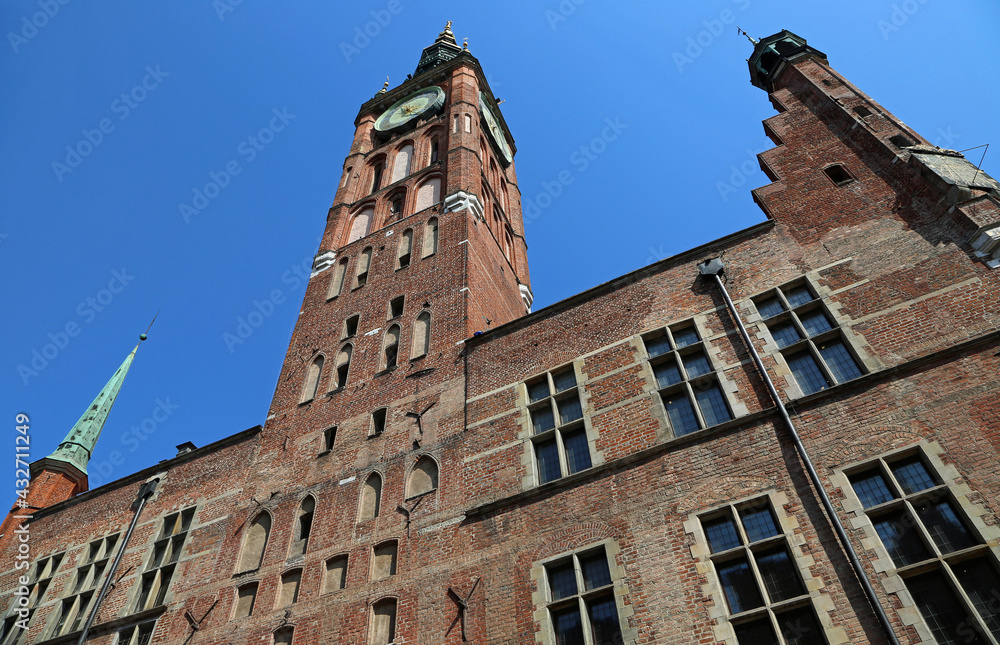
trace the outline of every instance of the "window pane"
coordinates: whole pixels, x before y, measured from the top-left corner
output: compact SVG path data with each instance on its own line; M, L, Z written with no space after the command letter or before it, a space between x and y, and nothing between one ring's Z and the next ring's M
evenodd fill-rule
M534 431L536 433L544 432L555 427L554 419L552 410L550 404L546 404L538 408L531 410L531 415Z
M717 570L724 589L731 613L739 613L762 605L763 601L746 558L736 560L718 564Z
M741 544L735 525L731 518L727 517L723 517L715 520L704 522L703 526L713 554L733 548Z
M685 347L699 342L699 337L696 330L692 327L690 327L677 331L673 331L674 340L678 348Z
M862 373L842 341L838 340L833 340L817 345L820 353L838 383L842 383L860 377Z
M557 392L562 392L576 385L575 375L573 370L568 370L559 374L553 375L553 381Z
M773 297L766 300L756 303L757 308L762 317L767 318L781 313L785 310L783 305L777 297Z
M759 570L767 592L773 603L802 595L804 591L799 575L786 549L782 548L760 553L755 555Z
M864 508L868 508L889 501L894 497L881 473L877 471L872 471L854 476L850 478L854 491L858 496Z
M669 340L666 336L657 336L659 337L645 339L645 345L649 356L652 357L660 355L670 351L671 348Z
M681 436L700 429L692 406L685 392L681 391L672 394L662 395L663 402L672 428L675 436Z
M711 365L702 351L696 353L683 356L682 359L684 366L689 378L692 378L706 374L712 371Z
M577 395L568 398L559 400L557 404L559 411L561 425L565 424L583 417L581 404Z
M779 645L771 623L767 618L735 626L735 631L739 645Z
M572 561L566 561L558 565L547 567L552 600L555 601L577 594L577 587L576 576Z
M784 322L770 327L771 334L779 348L783 348L788 346L801 339L801 336L795 327L792 322Z
M535 402L540 400L549 396L549 389L547 380L542 380L528 385L528 390L529 402Z
M810 336L814 336L833 328L826 316L822 311L817 310L799 316L799 319L803 326L806 332Z
M959 518L950 500L920 502L914 505L917 513L927 529L935 543L942 553L948 553L969 547L977 542Z
M886 548L896 565L901 566L921 561L930 557L930 553L917 534L913 526L913 521L906 512L902 512L872 520L874 525Z
M589 602L588 606L594 642L598 645L608 645L622 643L621 632L614 597Z
M559 462L557 445L554 439L536 443L535 446L538 470L541 483L545 483L557 479L561 476Z
M906 583L929 628L938 643L943 645L980 644L984 642L970 626L972 622L942 574L938 570L926 574L906 579Z
M993 635L1000 638L1000 576L989 559L984 557L953 565L953 569L965 591L986 623L988 628Z
M801 608L778 615L779 627L787 645L812 645L826 643L822 635L822 630L812 610L808 608Z
M804 352L788 357L787 361L797 383L798 383L804 394L811 394L826 388L828 384L825 378L811 354Z
M712 426L729 420L732 418L720 388L717 384L711 383L709 387L702 389L696 383L694 389L695 397L707 425Z
M936 483L924 464L919 457L915 456L889 465L892 471L903 490L906 495L910 494L933 487Z
M749 507L740 510L740 516L742 520L745 531L750 542L754 542L778 535L780 534L769 507Z
M678 368L673 360L666 361L653 366L654 373L659 387L666 387L681 382L683 379Z
M553 625L555 632L557 645L584 645L583 632L579 611L577 607L572 607L552 612Z
M580 558L580 564L583 574L585 589L590 590L609 585L612 583L607 560L604 550L602 548L599 552Z
M566 455L569 473L574 473L591 467L591 461L588 442L585 431L583 428L569 432L563 433L563 442Z
M792 307L796 307L809 302L814 299L810 291L804 284L803 285L789 289L783 289L783 292L787 300Z

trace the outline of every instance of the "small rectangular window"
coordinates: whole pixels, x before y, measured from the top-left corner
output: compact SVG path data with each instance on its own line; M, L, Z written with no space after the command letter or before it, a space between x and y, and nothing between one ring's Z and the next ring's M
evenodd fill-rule
M334 448L337 434L337 427L333 426L325 430L323 438L324 453L329 452Z
M345 321L343 339L351 338L357 334L359 323L359 315L349 317Z
M329 592L344 589L346 585L348 562L348 557L344 555L327 560L326 565L324 588L324 592Z
M402 316L404 304L404 296L401 295L391 300L389 307L389 317L390 319Z
M839 164L835 164L824 169L824 172L833 183L839 186L852 182L854 179L848 172L844 166Z
M372 413L371 417L372 421L371 426L371 436L377 436L382 434L385 430L386 424L387 408L380 408Z

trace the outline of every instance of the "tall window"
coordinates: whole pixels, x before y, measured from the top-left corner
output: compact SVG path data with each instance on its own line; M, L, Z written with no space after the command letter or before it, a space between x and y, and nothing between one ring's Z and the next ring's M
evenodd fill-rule
M371 608L371 619L369 639L369 645L389 645L395 641L397 602L395 598L386 598L374 603Z
M876 460L859 468L848 475L853 490L878 536L920 611L927 626L939 644L968 643L979 645L1000 643L1000 574L995 556L971 523L951 490L920 453L908 452Z
M340 555L326 561L325 566L324 593L346 588L348 561L348 555Z
M400 326L397 324L393 324L388 329L385 334L383 342L383 352L382 365L383 369L391 369L397 366L397 358L400 336Z
M644 335L643 339L651 367L659 389L659 394L674 436L680 436L730 420L732 416L728 403L720 385L718 372L713 365L699 333L693 322L686 322Z
M439 177L435 177L426 181L418 188L416 203L414 212L419 212L439 202L440 200L440 189L441 181Z
M357 265L357 269L354 288L359 288L364 286L367 284L372 254L372 247L366 247L359 256Z
M614 587L606 551L603 545L592 549L574 553L544 565L546 607L555 642L561 644L599 645L622 642L622 632L615 598Z
M439 157L439 136L433 136L430 141L430 146L429 163L434 163L438 161Z
M296 516L293 528L292 543L290 551L290 556L295 556L300 555L306 552L312 527L315 507L315 499L311 496L307 496L301 503Z
M436 461L431 457L424 455L419 458L415 464L409 478L407 485L407 496L408 498L426 494L437 489L438 485L438 466Z
M799 571L804 567L796 561L767 496L743 504L722 508L699 518L711 554L710 559L724 595L729 617L740 645L774 644L789 645L810 645L826 643L823 631L812 606L808 590Z
M413 235L412 229L407 229L401 234L397 254L397 268L404 268L409 266L411 258Z
M526 383L528 409L533 435L531 441L539 484L545 483L591 467L591 458L580 395L574 370L571 365L561 369L546 373Z
M279 592L278 605L280 607L291 605L297 602L301 580L302 569L295 569L284 573L281 577L281 584Z
M244 572L258 569L262 563L271 527L271 516L265 511L257 515L255 519L251 522L247 530L239 564L239 571Z
M752 299L766 327L780 350L796 382L804 394L808 395L834 385L860 377L863 373L859 364L832 318L826 310L822 301L817 298L807 283L800 282L784 286Z
M371 193L375 192L381 188L383 171L384 169L383 162L380 161L373 166L372 176Z
M397 151L393 165L392 175L390 183L394 183L408 176L411 171L411 164L413 153L413 144L407 143Z
M244 585L238 588L236 594L236 601L234 609L234 618L241 618L251 615L254 607L259 586L259 583L255 581Z
M195 511L194 507L169 515L164 519L160 534L154 545L153 552L139 585L139 592L135 602L134 611L138 612L165 604L167 593L189 531Z
M353 350L353 346L347 343L342 349L337 358L336 377L337 389L345 387L347 383L349 374L351 358Z
M341 187L347 186L353 167L348 166L345 171L342 180Z
M342 291L345 280L348 262L348 258L343 258L338 263L333 274L327 297L332 298L339 296Z
M393 195L389 202L389 221L394 222L401 218L402 218L405 201L405 192L400 192Z
M324 357L321 355L315 358L308 368L307 374L300 402L304 403L310 401L315 397L318 390L324 362Z
M438 219L435 217L428 220L425 226L422 243L422 257L427 257L436 253L438 249Z
M429 312L423 311L416 319L414 323L413 329L411 351L411 359L427 355L429 346L431 317Z
M84 550L80 557L73 582L68 589L69 593L55 610L55 623L49 637L54 637L80 630L88 616L97 590L103 582L105 573L119 539L119 533L111 535L91 542Z
M374 518L379 515L382 489L382 478L377 472L373 472L366 480L362 488L360 506L359 521L362 521Z
M347 243L353 242L365 236L370 232L374 213L374 206L367 206L355 215L352 221L351 227L348 238Z

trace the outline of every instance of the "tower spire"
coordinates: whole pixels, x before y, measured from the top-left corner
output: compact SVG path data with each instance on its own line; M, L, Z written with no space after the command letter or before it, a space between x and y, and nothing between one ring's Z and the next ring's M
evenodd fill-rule
M135 356L139 344L137 344L83 414L71 429L55 451L42 461L50 463L42 465L55 465L50 462L61 462L78 470L83 476L87 476L87 467L95 446ZM140 343L147 338L143 333L140 337Z
M447 20L446 25L432 44L423 50L420 60L414 74L416 76L431 68L454 58L463 51L458 45L451 28L452 22Z

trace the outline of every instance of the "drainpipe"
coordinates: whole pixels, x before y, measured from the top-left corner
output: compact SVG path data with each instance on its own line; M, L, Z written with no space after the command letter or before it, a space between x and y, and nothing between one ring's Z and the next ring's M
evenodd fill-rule
M855 574L863 589L889 642L893 645L901 645L892 628L891 623L866 575L857 555L837 514L789 414L752 342L748 332L721 278L724 268L721 258L716 258L698 264L700 275L714 277L716 283L725 300L730 313L738 327L744 343L752 357L755 365L793 439L796 450L803 462L814 488L820 497L826 513L847 555Z
M145 504L155 491L159 482L158 478L145 482L139 489L136 500L132 503L135 508L135 513L120 547L107 574L103 585L85 624L76 645L84 645L87 639L89 631L93 624L102 603L106 595L136 526Z

